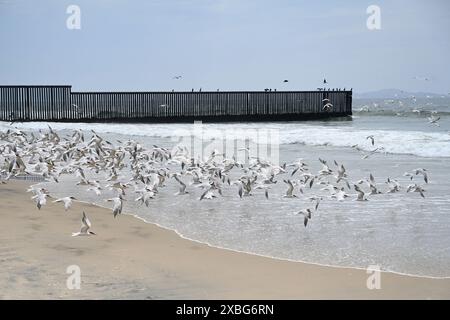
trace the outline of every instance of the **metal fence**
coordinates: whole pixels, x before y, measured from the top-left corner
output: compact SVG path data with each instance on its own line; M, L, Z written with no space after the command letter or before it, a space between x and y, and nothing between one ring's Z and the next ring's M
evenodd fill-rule
M155 121L167 122L174 121L209 120L213 121L266 120L288 120L344 116L351 114L352 98L352 91L244 91L200 92L71 92L71 86L0 86L0 118L4 121ZM324 99L328 99L334 105L330 111L324 110Z

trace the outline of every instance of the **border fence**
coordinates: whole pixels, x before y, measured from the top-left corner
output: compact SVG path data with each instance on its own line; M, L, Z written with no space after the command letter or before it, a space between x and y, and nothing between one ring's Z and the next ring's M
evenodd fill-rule
M352 114L352 90L284 91L219 91L157 92L72 92L70 85L34 85L32 86L0 86L0 121L54 121L83 122L87 121L98 122L112 121L163 122L189 122L193 120L216 121L280 121L299 120L347 116ZM333 106L330 110L323 109L326 103L323 99L328 99Z

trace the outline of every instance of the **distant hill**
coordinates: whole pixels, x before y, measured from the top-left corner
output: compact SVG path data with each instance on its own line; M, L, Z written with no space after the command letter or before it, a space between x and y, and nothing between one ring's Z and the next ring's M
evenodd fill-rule
M408 98L414 96L417 98L423 98L430 97L434 98L443 96L444 94L431 93L427 92L410 92L402 90L396 89L384 89L382 90L374 91L362 93L354 92L353 97L357 99L385 99L404 98Z

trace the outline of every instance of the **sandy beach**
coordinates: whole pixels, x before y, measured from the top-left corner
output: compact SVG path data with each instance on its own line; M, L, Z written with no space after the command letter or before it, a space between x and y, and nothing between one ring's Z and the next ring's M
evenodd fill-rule
M328 267L273 259L215 248L179 237L176 233L142 221L125 213L114 220L110 211L92 205L77 203L66 213L60 204L49 203L39 211L25 190L30 183L15 181L0 185L1 200L0 205L1 225L0 256L2 268L0 275L0 298L5 299L321 299L450 299L450 279L435 279L414 277L388 273L381 273L381 290L368 290L366 284L368 276L365 270ZM81 289L69 290L66 285L67 276L66 270L69 265L78 265L81 270ZM79 231L81 215L84 209L92 222L92 230L98 235L90 237L71 237L71 233Z

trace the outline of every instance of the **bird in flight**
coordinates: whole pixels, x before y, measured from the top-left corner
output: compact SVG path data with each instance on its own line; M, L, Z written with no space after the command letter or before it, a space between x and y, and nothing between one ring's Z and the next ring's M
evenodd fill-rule
M286 83L290 81L289 80L286 79L282 82Z
M323 84L327 84L328 83L325 77L323 80Z
M88 230L91 228L91 224L84 211L83 213L82 221L82 225L80 231L81 232L72 233L72 236L84 236L97 235L93 232Z
M178 80L183 78L182 77L181 75L180 75L176 76L175 76L172 78Z

